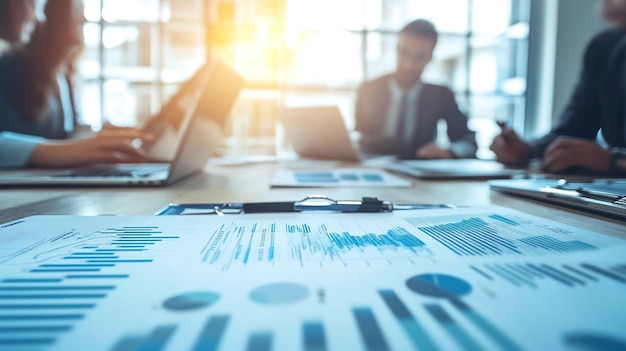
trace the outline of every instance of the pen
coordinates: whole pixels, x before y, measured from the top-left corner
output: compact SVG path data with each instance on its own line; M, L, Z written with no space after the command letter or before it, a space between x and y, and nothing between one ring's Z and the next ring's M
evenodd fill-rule
M269 213L292 212L317 211L329 211L349 213L371 213L390 212L397 210L442 209L458 208L457 206L446 204L395 204L389 201L385 201L372 197L364 197L360 200L333 200L324 195L311 195L299 201L275 202L235 203L178 204L171 204L165 209L156 214L161 215L212 214L221 215L249 213Z
M501 131L500 136L507 142L509 141L509 137L505 134L505 131L509 129L508 128L507 123L503 120L496 120L496 124L500 127Z
M253 203L243 203L243 213L259 213L282 212L322 211L351 212L389 212L393 211L393 205L388 201L383 201L370 197L363 197L362 200L333 200L324 195L310 195L302 200L291 202L275 202Z
M314 211L356 212L391 212L395 210L428 209L455 208L457 206L446 204L393 204L392 202L380 200L374 197L363 197L362 200L333 200L324 195L310 195L302 200L293 202L243 203L243 213L291 212Z

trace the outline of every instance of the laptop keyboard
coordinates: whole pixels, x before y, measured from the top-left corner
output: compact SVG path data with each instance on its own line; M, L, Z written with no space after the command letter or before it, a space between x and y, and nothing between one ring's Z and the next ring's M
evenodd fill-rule
M108 178L115 177L145 178L154 175L155 173L167 171L168 165L159 164L149 165L144 164L142 165L119 165L108 167L89 168L72 170L71 172L54 175L54 177L72 177L81 178L85 177Z

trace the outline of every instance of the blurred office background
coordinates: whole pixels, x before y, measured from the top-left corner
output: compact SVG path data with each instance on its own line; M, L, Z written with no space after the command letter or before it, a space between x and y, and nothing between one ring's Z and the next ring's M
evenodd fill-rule
M85 15L88 21L84 29L86 48L80 64L81 84L79 104L84 121L97 129L105 122L123 125L143 124L176 91L177 85L188 77L209 57L221 59L246 77L247 85L234 108L228 127L225 148L230 153L271 154L281 147L280 127L276 120L276 110L283 105L339 105L348 128L353 128L355 92L361 82L394 70L396 33L405 23L417 18L431 19L441 34L433 61L425 73L424 80L451 86L460 105L470 118L470 128L476 131L480 148L478 157L491 157L488 145L498 130L494 120L504 120L529 137L547 131L568 97L579 71L581 53L587 41L602 25L592 0L130 0L85 0Z

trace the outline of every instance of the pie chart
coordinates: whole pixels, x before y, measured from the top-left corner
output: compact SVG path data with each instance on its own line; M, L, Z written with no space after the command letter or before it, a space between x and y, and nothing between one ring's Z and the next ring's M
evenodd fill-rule
M185 293L171 297L164 301L162 305L165 309L172 311L185 311L194 310L210 306L219 300L219 295L215 293L207 291L195 291Z
M472 288L468 282L460 278L451 275L441 274L421 274L409 278L406 282L407 287L412 291L418 294L431 297L442 298L458 298L471 292Z
M257 303L267 305L284 304L293 303L304 299L309 296L309 289L303 285L292 283L275 283L264 285L254 289L249 295L251 300Z

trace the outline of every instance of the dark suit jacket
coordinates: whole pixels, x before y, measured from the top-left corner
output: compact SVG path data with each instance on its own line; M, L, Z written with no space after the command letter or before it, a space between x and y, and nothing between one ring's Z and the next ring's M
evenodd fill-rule
M450 149L457 157L462 158L474 157L476 150L475 134L467 128L467 118L459 109L454 96L451 90L442 86L424 83L419 93L416 113L413 117L417 122L409 143L397 137L384 136L383 131L387 122L389 106L391 100L390 83L391 75L387 75L363 84L358 91L355 116L356 122L355 129L361 132L362 136L360 142L361 149L366 153L393 154L405 159L414 159L416 150L425 145L435 141L437 129L437 123L441 118L447 122L447 131L451 144Z
M600 129L605 140L611 147L626 147L626 132L625 128L626 112L625 108L626 100L626 31L613 29L601 32L592 39L585 52L582 74L567 107L563 112L558 123L550 133L532 143L534 147L534 156L540 157L547 146L560 136L567 136L595 140Z

